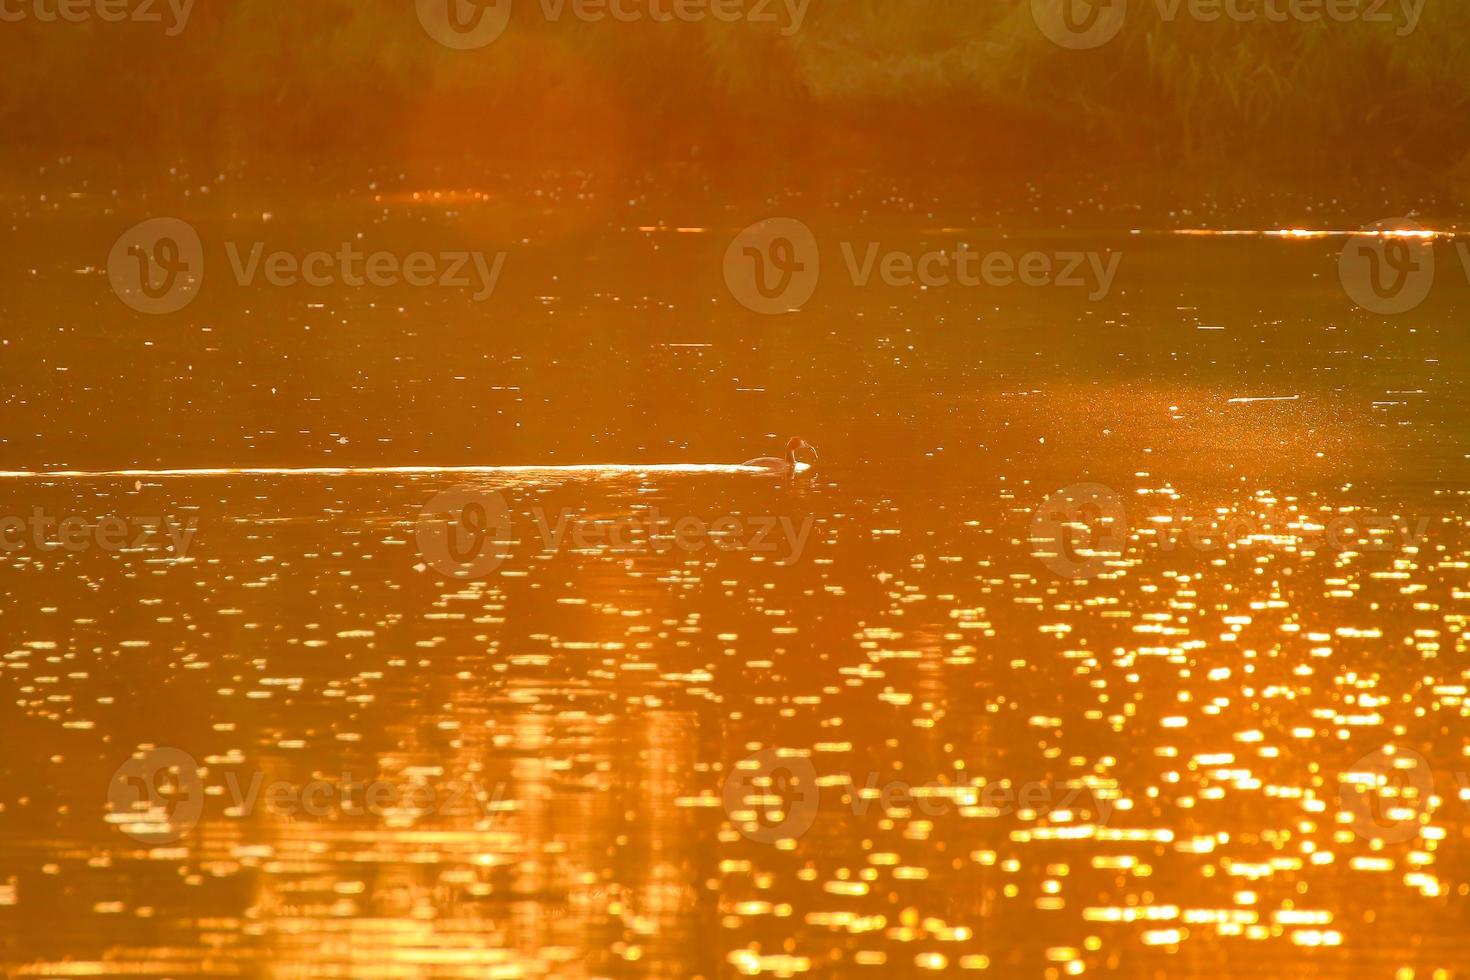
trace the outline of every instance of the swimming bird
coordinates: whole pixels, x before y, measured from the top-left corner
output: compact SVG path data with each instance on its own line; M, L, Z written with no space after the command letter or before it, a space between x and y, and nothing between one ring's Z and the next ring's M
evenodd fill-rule
M816 449L799 436L793 436L788 441L784 458L778 457L761 457L746 461L743 466L761 468L777 474L792 474L810 469L812 464L798 461L796 456L797 450L808 449L814 461L818 458Z

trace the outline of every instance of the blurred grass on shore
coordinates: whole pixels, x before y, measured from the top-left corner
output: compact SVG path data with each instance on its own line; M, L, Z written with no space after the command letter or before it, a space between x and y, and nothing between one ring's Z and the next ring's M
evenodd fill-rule
M548 21L538 0L518 0L506 34L484 49L457 52L433 43L419 26L411 2L237 0L196 4L184 31L171 38L155 23L0 23L6 85L0 91L0 121L12 147L126 149L131 153L196 153L223 164L261 152L363 151L389 162L459 154L487 161L632 169L667 160L738 165L756 159L865 161L879 167L957 166L1016 170L1250 168L1328 175L1363 167L1376 174L1457 179L1470 174L1470 3L1427 0L1417 30L1402 36L1403 9L1392 1L1396 24L1162 19L1156 0L1133 0L1120 37L1093 52L1062 49L1041 35L1024 0L813 0L800 25L784 23L783 3L772 4L777 23Z

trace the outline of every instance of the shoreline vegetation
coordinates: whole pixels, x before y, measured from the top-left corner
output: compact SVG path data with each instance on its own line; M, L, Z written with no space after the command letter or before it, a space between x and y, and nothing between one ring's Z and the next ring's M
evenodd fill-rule
M383 163L514 158L616 174L675 164L736 171L772 162L789 169L833 163L901 173L924 168L1006 173L1187 172L1194 166L1328 178L1362 169L1451 187L1470 183L1470 132L1459 124L1470 105L1470 4L1427 3L1407 35L1394 23L1202 20L1180 14L1165 19L1166 0L1133 0L1120 36L1094 51L1065 50L1035 27L1029 3L935 0L914 6L862 0L808 6L801 24L761 23L548 20L541 0L520 0L503 35L483 49L459 52L432 42L416 21L412 3L367 6L348 0L237 0L229 5L196 5L186 26L174 37L149 24L25 20L0 26L9 83L0 94L0 121L15 146L147 156L187 155L221 168L259 156L363 153ZM275 37L271 46L239 43L246 37Z

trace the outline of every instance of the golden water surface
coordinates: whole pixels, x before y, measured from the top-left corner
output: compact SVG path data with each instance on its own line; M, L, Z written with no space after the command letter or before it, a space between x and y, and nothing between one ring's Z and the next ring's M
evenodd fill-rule
M185 313L138 317L111 296L97 258L125 221L107 203L26 198L4 236L30 260L9 275L0 372L13 409L0 450L0 513L198 522L185 550L160 533L113 550L16 547L0 559L0 970L15 976L531 977L686 976L1463 976L1470 883L1466 617L1470 615L1470 538L1465 505L1463 279L1405 320L1361 312L1336 285L1337 237L1171 235L1201 222L1164 217L1042 233L966 214L822 212L811 220L828 235L877 236L909 248L962 232L993 246L1122 249L1118 288L1102 301L1042 289L926 290L828 285L801 314L763 319L732 304L719 279L724 243L758 214L636 200L593 216L379 200L186 202L207 240L272 236L300 247L362 233L405 249L457 236L511 250L504 294L481 306L457 293L233 286L222 274ZM513 528L503 563L463 581L443 573L419 540L424 504L453 487L500 496ZM719 465L777 452L794 433L820 448L820 465L794 480ZM542 531L560 516L584 529L548 547ZM681 518L726 530L673 539Z

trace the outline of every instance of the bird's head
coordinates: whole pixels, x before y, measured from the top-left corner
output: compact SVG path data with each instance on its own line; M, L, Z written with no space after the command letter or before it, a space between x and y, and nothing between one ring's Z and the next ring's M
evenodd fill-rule
M794 436L789 439L786 447L787 457L794 464L798 450L806 450L810 452L813 460L818 459L817 450L801 437Z

